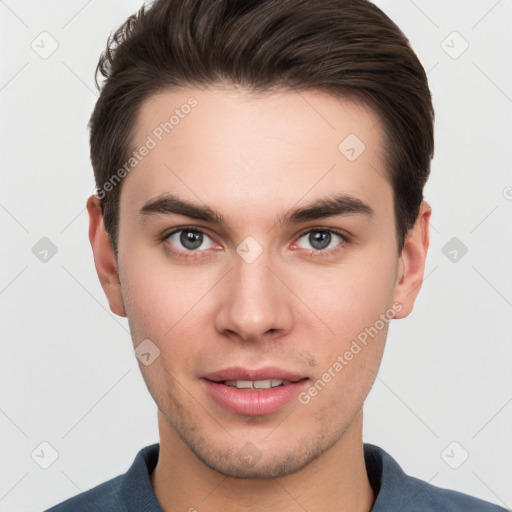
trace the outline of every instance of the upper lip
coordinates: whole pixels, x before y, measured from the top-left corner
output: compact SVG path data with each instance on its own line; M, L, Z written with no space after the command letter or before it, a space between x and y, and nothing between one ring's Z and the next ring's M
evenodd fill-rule
M273 379L279 379L291 382L295 382L307 378L307 376L293 372L277 367L272 367L268 366L258 369L252 369L240 367L231 367L207 374L202 377L213 382L220 382L234 380L238 380L253 381Z

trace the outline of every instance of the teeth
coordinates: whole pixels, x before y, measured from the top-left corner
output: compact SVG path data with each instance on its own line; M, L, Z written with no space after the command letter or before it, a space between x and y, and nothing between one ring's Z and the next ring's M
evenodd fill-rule
M282 385L288 382L280 379L266 379L268 380L249 381L243 380L239 380L225 381L224 384L229 386L236 387L239 389L268 389Z
M272 387L276 387L281 385L285 382L284 381L279 379L271 379L267 380L253 381L253 387L257 389L268 389Z

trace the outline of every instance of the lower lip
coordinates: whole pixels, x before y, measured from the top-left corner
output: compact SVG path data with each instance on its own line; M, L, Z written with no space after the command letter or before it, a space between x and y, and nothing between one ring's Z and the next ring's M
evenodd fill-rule
M304 379L300 381L263 390L239 389L235 387L226 385L206 379L202 379L208 392L218 404L226 410L240 414L255 416L269 414L278 410L297 396L307 385L309 379Z

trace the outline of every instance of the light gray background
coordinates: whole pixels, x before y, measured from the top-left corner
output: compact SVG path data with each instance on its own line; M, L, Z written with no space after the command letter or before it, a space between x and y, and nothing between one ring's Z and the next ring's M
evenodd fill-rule
M2 335L0 431L0 511L38 511L127 471L139 448L158 441L156 408L141 377L133 351L126 320L112 315L98 280L87 235L88 223L85 201L95 188L89 158L86 124L97 97L93 82L94 70L109 33L142 4L137 0L41 1L9 0L0 2L0 134L2 184L0 192L1 251L0 298ZM392 323L380 373L366 403L364 440L387 449L408 473L439 486L458 490L512 508L512 345L511 236L512 88L512 1L379 0L378 4L405 31L428 73L436 110L436 152L426 196L433 208L431 242L424 284L411 317ZM58 248L57 254L43 264L31 250L42 237L48 237ZM469 249L453 263L442 249L455 236ZM30 454L44 452L48 462L51 451L41 442L48 442L59 454L49 469L42 469ZM44 60L30 45L51 49L51 41L44 31L58 42L57 50ZM466 40L470 47L459 56Z

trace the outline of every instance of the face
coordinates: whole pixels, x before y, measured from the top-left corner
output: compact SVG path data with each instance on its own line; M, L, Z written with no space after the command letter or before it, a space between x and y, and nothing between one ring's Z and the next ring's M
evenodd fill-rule
M335 445L354 422L374 381L382 355L389 321L410 311L416 293L406 294L400 282L408 262L397 253L392 191L383 166L383 135L378 117L367 107L318 92L282 92L260 97L229 88L189 89L153 95L140 109L135 148L152 146L124 179L120 201L118 285L105 288L113 310L128 317L135 348L143 342L150 364L139 365L168 431L209 467L231 477L275 477L296 472ZM178 109L172 128L161 125Z

